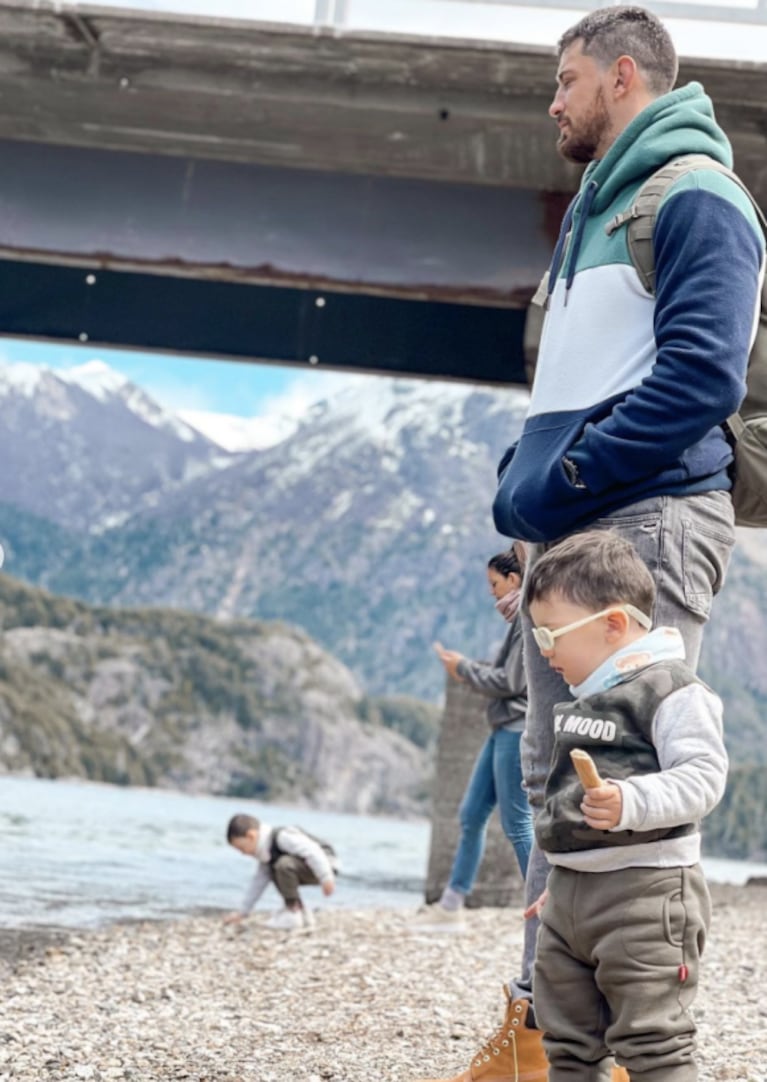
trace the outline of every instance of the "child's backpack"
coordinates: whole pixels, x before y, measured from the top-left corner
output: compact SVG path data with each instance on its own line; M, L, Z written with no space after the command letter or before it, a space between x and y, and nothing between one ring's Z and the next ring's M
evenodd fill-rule
M329 858L332 868L337 862L337 855L333 846L328 842L318 837L299 827L294 827L319 846ZM284 852L279 845L279 834L285 828L281 826L273 828L271 844L269 865L273 865Z
M762 284L761 307L756 337L748 359L746 396L738 412L728 419L726 426L733 447L734 463L732 496L737 526L767 527L767 276ZM707 155L687 155L670 160L650 177L638 191L633 204L628 210L615 216L605 228L608 235L627 223L629 253L642 283L649 294L655 293L655 265L653 234L658 207L667 190L685 173L703 168L726 174L747 194L753 205L763 230L767 236L767 220L751 194L736 174Z

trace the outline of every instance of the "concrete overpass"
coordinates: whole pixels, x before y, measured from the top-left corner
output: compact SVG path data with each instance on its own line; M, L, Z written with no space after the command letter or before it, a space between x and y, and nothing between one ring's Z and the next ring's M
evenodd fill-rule
M527 302L545 266L561 210L578 177L554 152L554 128L546 113L554 84L554 49L166 15L86 6L62 8L31 2L0 0L0 145L4 170L0 184L0 329L1 333L241 358L510 382L524 380L521 344ZM734 143L738 170L765 207L767 201L767 65L687 59L680 80L701 79L714 100L719 118Z

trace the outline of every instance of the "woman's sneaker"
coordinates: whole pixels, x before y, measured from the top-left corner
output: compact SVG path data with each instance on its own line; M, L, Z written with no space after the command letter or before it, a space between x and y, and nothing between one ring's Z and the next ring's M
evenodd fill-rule
M438 903L423 907L418 910L409 923L409 929L414 932L427 933L460 932L465 930L467 926L463 909L447 910Z

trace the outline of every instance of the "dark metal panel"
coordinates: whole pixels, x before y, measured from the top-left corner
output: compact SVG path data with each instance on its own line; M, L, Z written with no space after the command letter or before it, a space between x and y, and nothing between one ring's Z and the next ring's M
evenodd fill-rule
M284 287L195 280L190 278L67 267L23 261L0 260L0 327L5 335L68 342L86 341L99 344L251 361L256 360L446 378L505 384L525 382L522 349L524 310L412 300L339 291L329 294Z
M548 261L552 240L549 219L549 194L490 187L479 193L474 186L323 172L5 141L0 143L0 250L12 257L92 262L114 268L122 266L233 280L337 284L424 297L525 305Z

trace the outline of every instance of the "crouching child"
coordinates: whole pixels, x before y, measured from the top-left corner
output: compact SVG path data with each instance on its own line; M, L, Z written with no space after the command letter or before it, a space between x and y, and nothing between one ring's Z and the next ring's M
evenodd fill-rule
M338 862L334 849L329 843L313 837L296 826L273 827L247 814L237 814L231 818L227 828L227 842L242 854L255 859L258 865L239 911L228 914L224 919L225 923L236 923L244 919L252 910L268 885L272 882L283 900L283 907L266 922L265 927L273 930L290 931L313 927L314 919L311 911L305 908L299 890L300 886L319 885L324 896L330 896L334 891Z

